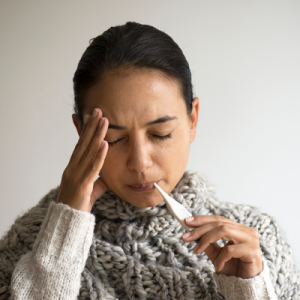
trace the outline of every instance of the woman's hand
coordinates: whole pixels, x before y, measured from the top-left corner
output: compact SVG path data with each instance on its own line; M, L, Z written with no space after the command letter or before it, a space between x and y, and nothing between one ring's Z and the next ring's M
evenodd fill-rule
M226 275L239 277L244 279L248 278L252 278L258 275L263 270L259 239L259 235L256 230L245 225L240 224L229 219L219 216L196 216L194 217L186 218L185 222L190 227L196 227L188 233L183 234L182 238L186 243L200 239L199 243L193 248L194 253L199 254L204 251L215 267L217 273ZM220 239L222 239L229 242L224 247L220 247L214 243Z
M57 201L66 204L75 209L87 212L90 212L95 201L107 190L107 186L100 177L95 181L103 165L107 153L108 147L107 142L103 140L106 134L108 126L108 121L106 118L102 118L102 111L97 107L94 111L92 116L86 115L84 119L84 124L77 144L70 159L69 163L63 173Z

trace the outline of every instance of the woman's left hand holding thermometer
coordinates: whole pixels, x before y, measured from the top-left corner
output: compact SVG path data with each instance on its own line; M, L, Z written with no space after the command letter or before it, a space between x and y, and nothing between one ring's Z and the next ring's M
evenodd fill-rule
M186 233L182 236L183 241L188 242L194 241L200 238L200 240L194 249L194 253L199 254L204 251L215 267L217 273L226 275L239 277L244 279L248 278L252 278L258 275L263 269L258 231L254 229L226 218L212 215L213 216L197 216L186 218L185 223L189 226L195 228L191 231ZM228 241L226 245L222 248L215 244L213 244L220 239Z

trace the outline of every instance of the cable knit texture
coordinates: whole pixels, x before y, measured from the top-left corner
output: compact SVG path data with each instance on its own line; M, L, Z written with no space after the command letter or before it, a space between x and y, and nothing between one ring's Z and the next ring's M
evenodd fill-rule
M145 208L135 207L121 199L109 190L96 201L91 214L80 212L61 204L55 204L59 188L53 190L25 215L19 218L0 242L0 300L9 298L11 292L15 299L174 299L241 299L273 299L267 289L263 272L254 278L245 280L238 278L215 274L213 265L205 254L195 255L192 251L194 243L185 243L180 239L184 230L167 209L164 202L155 207ZM299 299L299 291L300 279L298 270L293 260L290 247L286 242L273 218L253 207L222 202L216 199L213 188L197 173L186 172L170 195L186 207L194 215L220 215L235 221L257 229L260 235L261 251L269 270L271 282L279 299ZM96 225L93 231L95 217Z

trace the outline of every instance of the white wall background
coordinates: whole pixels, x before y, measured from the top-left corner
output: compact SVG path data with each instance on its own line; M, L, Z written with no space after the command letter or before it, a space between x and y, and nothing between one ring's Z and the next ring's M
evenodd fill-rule
M201 102L200 119L197 138L192 147L189 168L201 171L213 182L220 198L227 201L251 204L276 217L294 251L296 259L300 261L299 217L300 197L300 1L283 0L279 1L207 0L183 1L143 1L139 0L123 1L7 1L1 0L0 5L0 152L0 237L10 226L16 217L38 202L42 196L60 183L61 175L77 142L77 134L71 120L73 99L72 78L79 59L88 44L89 39L98 35L111 26L122 24L131 20L152 25L170 34L183 50L191 66L195 91Z

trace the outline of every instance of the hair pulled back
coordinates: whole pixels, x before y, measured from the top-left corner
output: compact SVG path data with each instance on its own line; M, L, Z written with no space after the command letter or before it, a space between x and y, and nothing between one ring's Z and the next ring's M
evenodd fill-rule
M180 84L180 89L186 104L188 114L190 114L192 108L193 90L189 65L181 49L170 36L152 26L141 24L134 22L128 22L124 25L111 27L102 34L90 40L90 44L83 54L79 62L73 78L74 98L75 101L74 108L75 113L82 126L83 119L84 98L87 90L97 83L104 71L111 71L126 67L139 69L144 68L152 69L161 71L169 77L176 80Z

